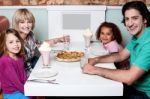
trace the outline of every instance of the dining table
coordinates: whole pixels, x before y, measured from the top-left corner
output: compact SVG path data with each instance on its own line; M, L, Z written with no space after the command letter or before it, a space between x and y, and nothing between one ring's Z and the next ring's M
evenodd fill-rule
M24 86L24 90L25 96L123 96L123 86L122 82L120 82L112 80L96 75L91 75L83 73L80 64L80 59L79 61L71 62L58 61L56 58L57 53L60 51L64 50L64 44L60 43L53 46L52 47L50 63L49 67L45 68L44 67L42 63L42 57L40 57L30 75ZM106 51L101 43L97 41L93 41L88 49L89 58L90 58L106 54L110 54ZM79 51L84 52L86 51L84 42L70 42L69 47L69 51ZM100 63L95 66L104 67L102 68L116 69L114 63ZM47 77L43 77L43 75L48 75L44 72L37 72L39 71L43 71L50 70L52 74Z

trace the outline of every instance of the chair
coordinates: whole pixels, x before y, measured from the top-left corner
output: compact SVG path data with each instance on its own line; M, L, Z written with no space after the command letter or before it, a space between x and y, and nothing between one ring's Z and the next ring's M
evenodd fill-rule
M0 99L3 99L3 95L1 89L0 92Z
M9 20L4 16L0 16L0 35L2 35L2 32L9 28ZM3 96L1 88L1 82L0 84L0 99L3 99ZM1 53L1 49L0 50ZM1 38L0 37L0 39L1 39ZM0 47L1 48L1 45Z
M4 16L0 16L0 32L5 30L9 28L9 20Z

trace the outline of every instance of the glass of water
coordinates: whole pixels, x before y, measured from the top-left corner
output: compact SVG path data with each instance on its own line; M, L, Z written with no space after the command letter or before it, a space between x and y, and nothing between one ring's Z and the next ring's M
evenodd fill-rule
M64 42L64 50L69 50L70 42L70 36L66 34L63 35L64 40L63 44Z

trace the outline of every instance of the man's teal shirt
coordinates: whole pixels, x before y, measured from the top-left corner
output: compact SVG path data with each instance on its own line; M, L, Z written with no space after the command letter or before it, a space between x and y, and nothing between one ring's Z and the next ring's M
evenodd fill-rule
M127 45L126 48L129 50L130 54L130 62L131 66L136 66L144 70L146 73L147 74L143 75L143 77L136 81L133 85L137 90L144 92L150 97L150 27L147 27L144 32L144 33L141 34L139 38L137 38L133 36L131 40Z

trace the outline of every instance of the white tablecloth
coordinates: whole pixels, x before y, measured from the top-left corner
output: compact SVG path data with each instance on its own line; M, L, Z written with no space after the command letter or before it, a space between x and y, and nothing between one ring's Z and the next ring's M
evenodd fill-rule
M27 96L122 96L123 94L123 84L120 82L115 81L108 79L95 75L93 75L83 74L81 69L80 66L80 62L61 62L57 61L54 59L52 59L51 64L51 68L48 69L52 69L58 72L58 73L55 77L49 78L52 79L56 79L56 83L57 82L60 84L55 84L43 83L33 82L27 81L24 87L26 97ZM74 43L71 43L70 46L70 50L77 50L84 51L84 43L82 42L78 42ZM105 52L102 46L99 46L99 44L95 44L95 45L91 47L91 53L91 55L94 50L92 48L93 48L100 51L96 53L96 54L100 52L104 53ZM103 64L98 64L98 66L115 69L115 67L113 63L107 63ZM40 57L33 71L42 68L42 62L41 57ZM34 78L32 72L29 78L30 79Z

